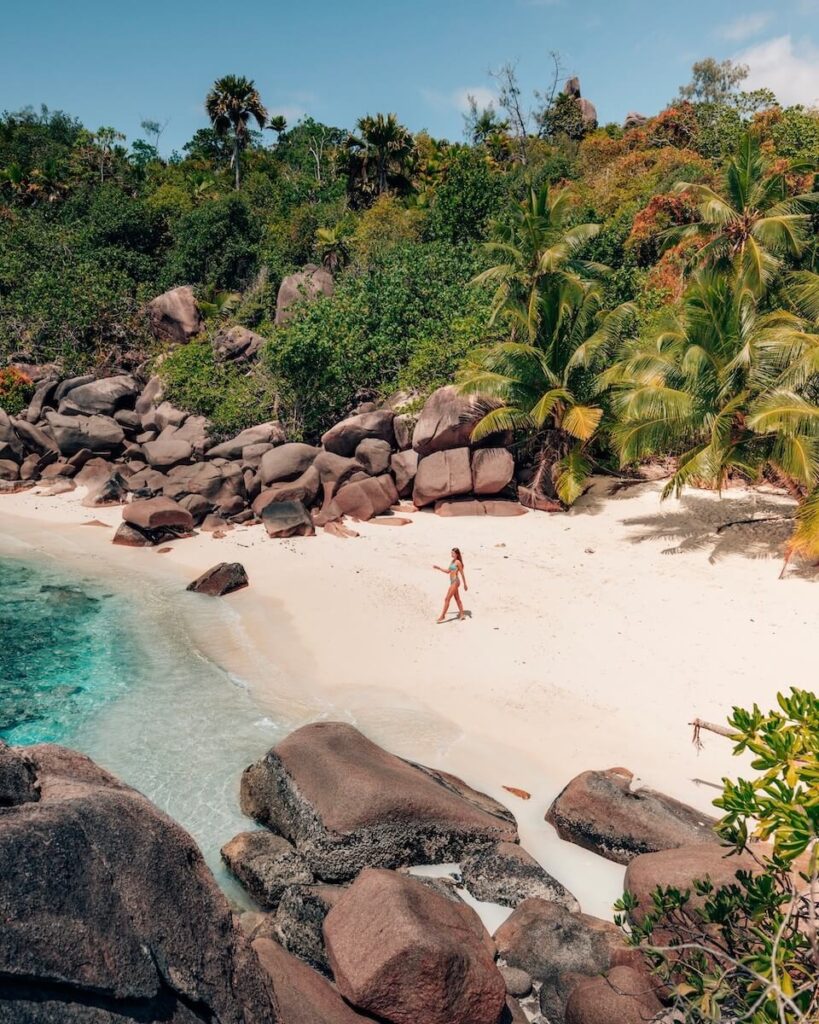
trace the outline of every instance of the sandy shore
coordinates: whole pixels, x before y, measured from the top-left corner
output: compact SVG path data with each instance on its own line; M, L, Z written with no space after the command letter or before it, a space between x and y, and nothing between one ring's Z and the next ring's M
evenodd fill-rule
M778 689L813 683L813 627L819 594L809 576L795 571L779 582L781 546L788 526L777 522L715 530L731 520L789 512L791 504L780 497L734 490L721 499L702 492L660 504L658 484L642 484L610 496L610 483L602 480L567 516L532 513L512 519L442 519L431 513L415 513L410 526L356 525L361 537L344 541L321 533L314 539L270 541L259 527L238 528L219 541L206 534L174 543L169 554L113 547L110 528L79 525L95 519L114 527L121 519L121 508L85 509L78 492L49 499L30 492L0 498L0 531L12 533L47 527L50 545L65 543L118 571L150 571L187 581L217 561L242 561L252 586L226 599L241 619L241 630L233 637L202 637L207 652L247 680L262 703L299 699L311 715L346 717L396 752L448 768L508 804L519 819L523 842L575 893L586 911L607 916L622 883L622 869L558 840L542 814L567 780L583 769L626 765L645 783L707 810L721 776L739 770L725 742L713 736L697 754L688 723L696 716L721 723L733 704L772 706ZM446 563L453 543L463 550L468 582L468 621L435 624L447 580L430 566ZM533 795L525 803L505 792L502 785L521 787Z

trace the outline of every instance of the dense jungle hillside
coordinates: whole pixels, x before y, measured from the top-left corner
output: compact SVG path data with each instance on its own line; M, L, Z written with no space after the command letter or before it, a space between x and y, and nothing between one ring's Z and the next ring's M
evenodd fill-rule
M224 434L277 415L292 436L312 440L347 411L400 390L418 400L452 380L488 404L477 434L509 429L541 455L540 466L567 505L581 492L588 473L670 454L679 460L670 487L769 475L810 507L819 465L819 412L814 403L819 352L815 175L819 161L819 113L802 107L781 107L768 91L743 92L744 68L706 58L668 106L652 117L630 113L623 125L600 125L576 78L533 97L524 96L511 64L499 72L499 106L480 109L473 100L460 142L411 133L393 113L364 114L355 126L331 126L306 117L291 126L267 106L251 80L231 75L216 81L203 100L210 124L168 158L160 157L161 124L144 121L144 137L130 143L113 127L88 128L68 113L40 108L5 113L0 120L0 367L0 403L12 412L26 404L33 388L25 367L57 363L63 373L158 366L172 400L204 415ZM205 329L187 345L167 346L152 336L144 307L155 295L180 285L193 285ZM277 318L277 297L283 279L309 265L322 266L333 281ZM215 341L237 324L263 339L253 360L224 360Z

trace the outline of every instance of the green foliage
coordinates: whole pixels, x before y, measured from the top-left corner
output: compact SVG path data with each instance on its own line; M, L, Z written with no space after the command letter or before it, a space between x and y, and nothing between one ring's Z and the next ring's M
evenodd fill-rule
M158 371L164 382L165 397L176 406L210 418L217 435L228 437L245 428L276 417L278 406L278 386L263 365L256 366L250 373L243 367L216 360L211 342L205 338L174 348L158 366Z
M404 382L427 382L430 388L447 381L437 375L439 365L445 373L451 368L450 345L462 350L473 341L482 340L471 332L486 321L487 298L484 292L466 287L477 268L474 255L469 249L454 249L442 243L403 243L381 256L365 271L349 271L338 280L335 295L304 305L290 324L277 330L266 355L274 374L289 383L292 416L303 424L305 435L313 439L364 397L388 393Z
M778 694L779 708L764 715L756 705L749 711L734 707L729 723L735 754L752 753L753 779L723 780L723 794L713 803L724 812L718 828L730 851L748 851L756 861L755 871L738 870L736 883L717 889L709 879L695 880L691 889L661 888L653 893L650 906L640 906L628 892L616 906L618 923L628 928L630 942L644 951L648 962L673 998L674 1008L685 1021L701 1024L725 1020L748 1021L752 1024L811 1024L819 1013L819 936L817 932L819 885L819 700L813 693L793 688L788 696ZM772 841L773 848L752 845L752 839Z
M25 409L30 401L35 389L30 378L12 366L0 370L0 408L10 415L17 415Z
M169 253L163 277L167 286L198 282L222 289L233 290L247 285L257 270L262 227L259 219L242 196L230 195L202 205L181 217L173 229L173 245Z
M504 183L501 174L492 169L484 154L477 150L460 147L446 162L441 181L435 189L425 229L426 237L447 241L454 244L485 239L489 221L499 214L503 198Z

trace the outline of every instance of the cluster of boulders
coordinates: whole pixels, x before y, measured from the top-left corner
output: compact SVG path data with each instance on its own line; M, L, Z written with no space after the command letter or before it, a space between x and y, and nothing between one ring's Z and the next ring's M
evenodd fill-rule
M517 481L510 436L499 435L475 445L471 439L473 427L485 410L450 386L439 389L428 398L418 415L405 411L407 396L397 396L382 406L366 405L325 432L319 445L287 441L281 425L275 421L258 424L217 443L206 417L188 414L163 399L161 378L154 376L142 385L134 375L123 373L99 379L92 374L61 380L51 375L40 381L28 408L14 418L0 410L0 490L13 491L41 483L53 494L85 486L85 506L123 504L123 521L114 538L115 543L138 546L159 544L199 529L219 534L239 523L261 522L271 537L312 535L319 526L343 536L349 532L339 527L345 516L360 521L393 516L396 509L432 508L441 515L515 515L525 512L523 505L551 507L546 499L535 501L527 486Z
M308 1019L350 1022L374 1019L400 1024L424 1020L434 1024L546 1021L550 1024L630 1024L665 1017L664 994L616 925L582 913L575 897L520 846L515 820L506 808L454 777L391 755L344 723L322 722L299 729L244 772L241 783L241 808L263 828L239 834L222 848L223 859L261 908L241 917L261 961ZM651 893L659 884L689 888L694 879L709 876L718 884L728 884L745 861L727 860L713 829L714 820L660 793L636 787L629 771L615 769L578 775L557 798L546 814L562 837L629 866L625 884L639 899L636 916L651 904ZM513 913L491 938L459 895L460 886L477 899L513 908ZM415 864L458 862L456 876L432 878L409 874ZM287 954L305 962L295 972Z
M234 916L189 836L141 796L80 755L51 745L12 749L0 742L0 1015L11 1024L52 1021L109 1024L126 1019L177 1024L205 1020L245 1024L353 1024L376 1020L389 1024L641 1024L648 1020L670 1022L665 992L615 924L582 913L576 899L522 848L511 811L454 776L391 755L345 723L319 722L296 731L243 772L241 806L259 825L226 843L221 856L259 908ZM638 899L633 915L639 921L658 885L687 888L707 875L719 887L753 864L748 857L726 859L710 819L662 794L635 787L629 772L586 772L571 781L546 813L563 837L627 866L625 886ZM510 906L512 913L491 937L461 894L462 887L479 900ZM412 874L414 865L456 863L457 873L435 877Z

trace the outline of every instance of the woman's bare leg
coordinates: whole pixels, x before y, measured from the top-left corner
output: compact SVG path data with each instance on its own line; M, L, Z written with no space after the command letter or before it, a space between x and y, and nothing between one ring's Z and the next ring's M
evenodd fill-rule
M454 596L459 612L459 619L462 620L465 618L464 608L461 600L458 587L456 587L454 592Z
M437 622L443 622L448 612L449 607L453 594L453 589L454 588L450 587L447 592L444 603L442 612Z

